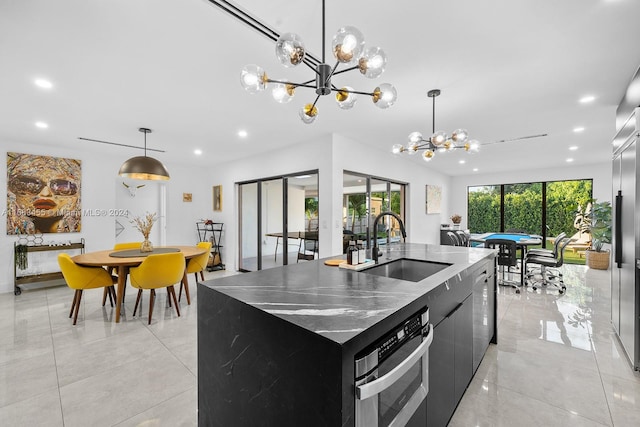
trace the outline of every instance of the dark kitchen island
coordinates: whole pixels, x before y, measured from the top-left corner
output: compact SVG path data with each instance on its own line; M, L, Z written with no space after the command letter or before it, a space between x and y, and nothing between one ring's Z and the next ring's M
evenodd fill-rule
M434 327L434 340L431 348L428 405L429 425L446 424L482 358L490 341L496 341L495 316L495 251L489 249L417 244L403 244L391 251L391 259L382 256L380 265L401 258L451 264L418 282L373 275L324 265L323 260L302 263L208 281L198 286L198 417L200 426L283 426L287 425L324 426L354 426L354 356L425 306L429 308L430 322Z

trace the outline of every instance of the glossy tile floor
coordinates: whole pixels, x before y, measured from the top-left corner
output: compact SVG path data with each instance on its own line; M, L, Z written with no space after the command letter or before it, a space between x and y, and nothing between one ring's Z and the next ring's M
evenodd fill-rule
M563 270L567 292L563 296L551 288L534 291L529 289L518 294L512 288L500 287L498 301L498 345L491 345L451 421L450 426L640 426L640 376L632 371L613 332L610 320L610 271L591 270L583 266L564 265Z
M196 290L191 275L192 305L187 306L183 296L180 319L166 304L166 294L162 293L156 303L152 324L147 326L148 294L143 299L143 318L131 316L135 293L129 290L122 322L117 325L112 322L113 309L100 307L101 290L85 292L77 326L72 326L68 314L73 292L64 287L25 292L16 298L12 293L0 295L0 426L195 426L197 422ZM631 371L612 332L609 320L609 272L590 270L581 266L564 266L567 293L561 296L552 289L518 294L509 288L500 288L498 305L499 325L499 344L491 346L451 421L451 426L640 426L640 377ZM215 278L230 272L207 272L207 278Z

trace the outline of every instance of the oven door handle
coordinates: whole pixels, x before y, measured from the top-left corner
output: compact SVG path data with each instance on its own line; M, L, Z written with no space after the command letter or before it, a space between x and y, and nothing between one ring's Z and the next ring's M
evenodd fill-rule
M392 385L406 373L418 360L424 356L433 340L433 326L429 324L427 333L423 338L422 343L406 358L393 369L383 376L371 382L356 387L356 397L360 400L364 400L380 393Z

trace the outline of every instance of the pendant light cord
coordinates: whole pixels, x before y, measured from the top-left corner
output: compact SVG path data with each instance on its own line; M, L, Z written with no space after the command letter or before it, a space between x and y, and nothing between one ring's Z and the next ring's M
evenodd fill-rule
M435 110L436 96L432 97L433 102L432 115L432 134L435 134Z
M325 63L325 0L322 0L322 63Z

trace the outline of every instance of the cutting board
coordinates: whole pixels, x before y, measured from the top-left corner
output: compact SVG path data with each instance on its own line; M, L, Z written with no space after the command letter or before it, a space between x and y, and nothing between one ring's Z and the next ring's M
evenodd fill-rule
M344 263L347 261L344 259L330 259L325 261L324 260L324 264L330 266L337 266L342 263Z

